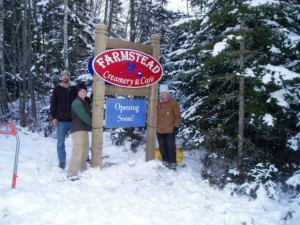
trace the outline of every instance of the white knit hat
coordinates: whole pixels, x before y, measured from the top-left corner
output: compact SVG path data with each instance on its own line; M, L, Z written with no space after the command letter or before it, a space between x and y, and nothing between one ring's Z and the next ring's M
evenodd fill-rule
M169 93L169 90L168 85L164 84L161 84L159 88L159 91L160 93L165 92Z
M61 73L61 76L66 75L70 76L68 75L70 75L68 71L67 70L63 70Z

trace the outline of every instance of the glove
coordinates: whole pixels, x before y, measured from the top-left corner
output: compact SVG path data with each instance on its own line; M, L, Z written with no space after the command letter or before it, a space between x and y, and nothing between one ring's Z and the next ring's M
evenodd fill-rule
M179 132L179 128L178 127L174 127L173 133L175 134L173 135L177 135Z

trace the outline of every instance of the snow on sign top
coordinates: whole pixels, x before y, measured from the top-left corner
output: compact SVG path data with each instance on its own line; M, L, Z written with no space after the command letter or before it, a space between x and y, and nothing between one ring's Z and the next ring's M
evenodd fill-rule
M162 75L162 68L160 64L156 59L151 56L139 51L127 49L114 49L105 51L97 55L94 59L92 63L93 69L96 73L101 78L107 82L118 86L132 88L137 88L146 87L151 85L157 82L161 79Z

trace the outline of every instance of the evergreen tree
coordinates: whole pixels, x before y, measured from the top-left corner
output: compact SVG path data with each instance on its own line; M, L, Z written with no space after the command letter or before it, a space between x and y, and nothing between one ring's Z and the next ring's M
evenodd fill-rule
M19 110L14 109L11 111L18 111L19 115L12 115L10 116L21 118L21 126L29 126L36 117L36 111L38 111L46 104L50 104L45 95L53 87L53 83L57 83L60 72L64 69L63 44L63 22L64 12L63 1L39 1L33 0L11 1L3 0L4 23L4 32L3 44L4 48L5 82L9 95L13 101L20 99ZM69 11L68 18L68 47L67 52L69 57L70 71L75 77L87 72L87 66L89 58L93 55L94 31L94 26L97 20L88 2L74 0L69 2L68 7ZM38 104L35 103L36 98L35 94L37 92Z
M94 26L97 20L91 9L89 4L85 1L74 0L68 2L69 11L68 20L68 45L69 65L70 71L74 76L79 75L87 71L87 67L86 67L88 59L93 55L94 31ZM57 79L61 70L64 68L63 53L62 55L63 45L63 19L64 13L63 2L53 1L49 1L48 3L38 5L40 12L41 12L38 26L41 30L42 35L41 44L42 48L39 54L41 54L39 58L39 67L50 77Z
M125 39L127 35L126 32L125 26L127 19L127 13L124 14L124 7L122 1L118 0L111 0L110 2L109 13L109 17L107 27L107 32L109 37L119 39Z
M169 30L168 26L174 22L178 18L178 14L169 11L165 9L166 4L166 0L137 0L130 3L134 5L129 8L134 10L134 12L130 12L131 17L130 28L130 41L138 43L150 43L150 38L152 34L160 34L162 44L165 40L165 34Z
M251 2L237 1L218 1L211 1L200 8L207 13L173 28L173 44L169 48L171 61L164 69L171 76L174 89L181 90L183 112L183 130L182 134L186 147L198 147L204 142L208 150L203 174L213 180L225 181L225 176L231 168L236 168L237 158L237 144L239 109L238 97L239 89L239 80L240 76L245 76L245 131L244 138L245 156L242 162L247 172L260 162L273 164L282 171L288 166L292 171L296 169L293 165L299 165L299 156L294 158L293 149L299 149L299 43L299 16L299 5L291 1L283 1L272 4L251 5ZM245 19L245 30L243 34L245 43L245 67L240 69L241 16ZM199 0L199 4L205 2Z

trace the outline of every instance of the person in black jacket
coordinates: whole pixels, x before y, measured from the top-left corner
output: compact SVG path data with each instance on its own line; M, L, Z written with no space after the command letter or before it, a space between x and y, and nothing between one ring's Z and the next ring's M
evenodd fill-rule
M71 115L71 106L72 102L77 96L77 90L76 86L72 86L70 83L70 77L68 71L63 71L60 78L61 82L54 89L52 95L50 107L50 112L52 119L52 125L57 127L57 153L59 162L58 166L62 169L65 169L66 163L65 138L69 131L71 127L72 116Z
M78 87L78 96L73 102L71 107L72 109L72 125L70 130L73 144L73 148L69 165L68 170L68 176L72 181L79 179L78 173L83 171L87 169L86 160L88 155L89 149L89 137L88 132L92 130L92 113L89 107L89 103L87 101L87 88L84 84L80 84L76 87Z

